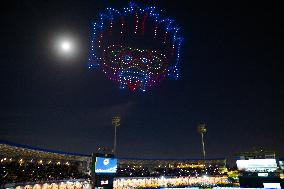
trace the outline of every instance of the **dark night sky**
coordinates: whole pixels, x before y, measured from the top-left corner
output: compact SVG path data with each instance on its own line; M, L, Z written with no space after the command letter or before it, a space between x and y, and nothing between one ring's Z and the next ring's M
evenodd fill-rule
M126 157L201 158L200 136L197 132L197 124L202 121L208 124L208 132L205 137L207 155L212 158L219 157L230 157L236 152L262 148L276 151L279 156L284 156L283 139L284 118L283 61L283 21L281 15L280 5L260 4L242 4L238 2L188 2L166 1L154 2L160 7L180 25L185 39L182 50L181 79L177 81L167 80L146 93L134 93L118 89L117 85L105 77L100 70L89 71L86 67L91 27L91 23L97 16L100 11L110 6L120 8L126 5L129 1L97 1L93 0L71 1L29 1L13 1L1 5L1 44L0 83L1 87L0 110L0 139L43 148L82 153L92 153L100 146L113 146L113 128L111 124L111 117L118 113L122 115L122 124L118 131L118 156ZM75 58L65 60L59 59L52 50L50 45L55 36L66 32L76 37L80 50Z

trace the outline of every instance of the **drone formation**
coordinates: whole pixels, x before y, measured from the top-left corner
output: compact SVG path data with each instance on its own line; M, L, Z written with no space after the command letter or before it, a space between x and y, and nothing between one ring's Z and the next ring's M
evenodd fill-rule
M107 76L111 80L117 83L121 89L127 88L132 91L139 89L145 91L149 88L158 84L166 78L169 77L177 80L179 76L179 68L181 44L183 39L180 33L180 28L174 25L174 20L169 18L162 17L158 12L155 7L150 6L143 9L133 3L129 3L129 6L119 10L111 8L107 8L106 12L100 14L98 20L93 23L93 27L91 39L91 47L89 56L88 67L91 68L99 67Z

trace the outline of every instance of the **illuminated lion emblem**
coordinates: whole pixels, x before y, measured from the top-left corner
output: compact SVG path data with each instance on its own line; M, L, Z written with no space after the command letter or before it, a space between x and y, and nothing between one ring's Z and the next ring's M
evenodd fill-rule
M103 163L105 166L109 164L109 159L104 159Z

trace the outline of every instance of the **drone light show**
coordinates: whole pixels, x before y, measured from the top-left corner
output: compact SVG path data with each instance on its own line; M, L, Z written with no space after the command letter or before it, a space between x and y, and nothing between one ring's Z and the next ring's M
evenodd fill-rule
M132 91L139 90L144 91L158 84L166 78L178 79L179 75L179 67L181 46L183 38L180 33L180 28L175 25L173 19L163 17L154 6L142 8L133 3L129 3L129 5L121 10L107 7L106 11L100 14L98 20L92 24L91 48L89 56L88 67L90 69L99 67L106 75L110 79L117 83L122 90L126 88Z

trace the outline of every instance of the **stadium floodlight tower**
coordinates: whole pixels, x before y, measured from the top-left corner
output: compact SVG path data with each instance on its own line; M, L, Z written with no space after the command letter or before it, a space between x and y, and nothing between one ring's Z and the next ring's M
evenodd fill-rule
M117 137L117 127L120 126L121 117L119 116L114 116L112 119L112 124L114 127L114 143L113 150L113 154L116 155L116 149L117 141L116 143Z
M203 159L205 160L206 155L205 150L204 135L207 131L206 124L204 123L200 123L198 126L198 131L201 135L201 139L203 154Z

